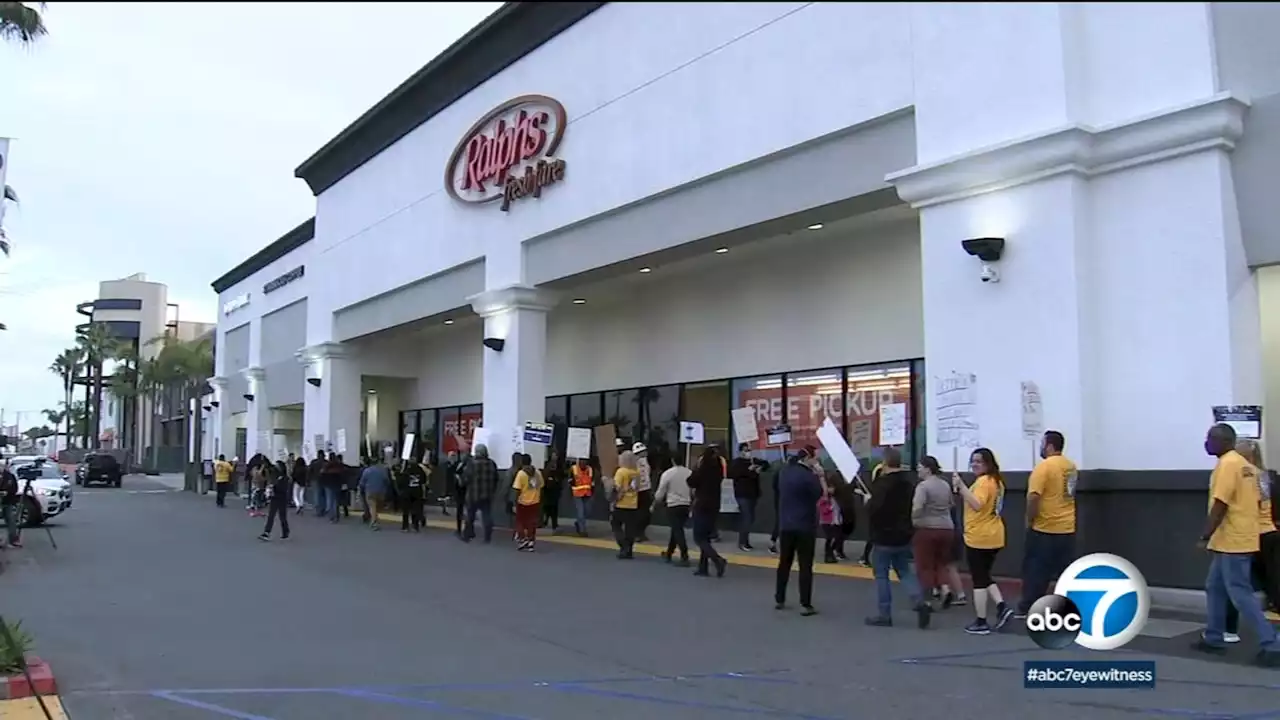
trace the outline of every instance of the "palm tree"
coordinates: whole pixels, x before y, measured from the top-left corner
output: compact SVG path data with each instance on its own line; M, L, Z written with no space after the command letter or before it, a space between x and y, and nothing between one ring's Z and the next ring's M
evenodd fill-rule
M72 431L71 425L72 417L68 411L72 404L75 378L80 369L83 358L83 354L79 347L73 347L65 350L55 358L48 370L62 379L64 394L63 408L67 427L67 445L70 449Z
M150 438L151 448L151 468L159 468L159 398L171 381L166 368L157 357L136 362L136 369L128 370L127 382L120 382L119 387L123 397L129 397L137 411L135 416L140 417L144 406L149 414L146 434ZM143 434L135 431L133 455L141 462Z
M41 14L46 4L42 2L33 4L20 2L0 2L0 39L8 41L15 41L22 45L29 45L48 33L43 21Z
M92 395L89 405L90 429L93 449L98 447L101 427L101 406L104 381L103 368L105 362L115 357L120 350L121 344L109 331L107 325L100 323L90 323L89 327L77 338L77 343L84 354L86 368L92 384Z
M163 336L163 347L156 359L160 366L160 372L168 378L170 387L175 387L179 391L181 416L186 418L192 400L197 400L208 392L207 380L214 374L213 341L207 336L190 341L182 341L170 336ZM193 449L190 443L198 442L202 435L202 416L198 408L190 417L191 425L183 438L184 456L190 457ZM187 488L196 490L196 478L194 473L199 466L197 462L187 464Z

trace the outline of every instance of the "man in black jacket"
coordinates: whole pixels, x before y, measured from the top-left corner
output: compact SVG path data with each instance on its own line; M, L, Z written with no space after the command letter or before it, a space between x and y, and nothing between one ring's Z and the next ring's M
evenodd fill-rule
M420 464L410 461L402 461L400 470L396 476L398 486L397 491L401 502L402 532L420 532L425 523L424 506L426 497L427 477L426 472Z
M895 448L887 448L884 453L883 471L872 481L867 507L869 518L869 541L873 544L872 559L879 615L866 618L866 625L887 627L892 626L892 599L889 572L891 568L896 572L917 613L919 628L925 628L929 625L931 606L924 602L917 579L912 570L911 540L913 535L912 508L915 484L910 473L901 467L901 453Z
M7 541L10 546L16 548L21 548L19 525L20 509L18 505L20 498L20 492L19 481L9 468L9 462L5 459L0 476L0 520L3 520L6 529Z
M756 509L761 493L759 472L755 459L749 455L751 445L743 443L738 447L739 454L728 466L728 476L733 482L735 499L739 510L739 551L748 552L754 549L750 543L750 533L755 520Z

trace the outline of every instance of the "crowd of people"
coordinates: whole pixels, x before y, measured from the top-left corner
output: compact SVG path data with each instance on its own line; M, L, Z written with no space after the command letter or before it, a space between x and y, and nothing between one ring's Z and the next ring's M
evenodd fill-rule
M790 576L797 569L801 615L814 615L813 570L819 533L823 538L823 562L845 561L844 542L855 531L856 498L861 498L869 527L862 561L873 570L878 610L865 623L883 628L894 625L891 572L896 575L920 628L928 628L933 613L969 603L959 571L962 560L971 577L973 619L964 630L984 636L1025 615L1075 559L1077 466L1064 455L1065 437L1055 430L1042 435L1040 457L1027 482L1020 602L1007 602L992 573L1007 538L1004 477L993 451L979 447L969 455L970 483L955 472L946 475L935 457L924 455L915 468L904 467L899 449L885 448L867 483L857 476L850 482L823 467L816 447L807 446L785 458L775 474L772 490L774 514L769 551L777 556L775 607L786 609ZM424 528L427 500L452 501L458 539L493 541L495 501L505 489L516 549L533 553L540 527L559 531L559 504L566 489L574 509L574 533L587 537L589 512L598 492L606 500L618 560L633 560L635 544L644 542L654 512L663 507L671 533L661 559L686 568L692 565L686 525L699 552L694 575L723 577L729 564L716 548L723 481L731 479L738 512L738 550L749 553L766 463L751 456L746 445L730 460L713 444L705 447L690 468L677 457L668 459L655 484L645 444L619 444L616 472L600 479L588 458L566 463L554 448L541 468L525 453L514 454L508 472L501 472L483 443L468 453L451 452L438 468L421 462L366 459L360 467L347 466L339 453L321 453L308 463L302 457L273 462L258 454L245 465L249 512L267 517L261 539L268 540L278 518L283 538L289 537L288 512L303 513L310 496L317 515L335 522L350 515L353 494L358 494L364 520L378 531L383 508L399 509L404 533ZM1254 589L1263 590L1268 606L1280 610L1280 506L1271 504L1272 473L1265 470L1257 441L1237 441L1233 429L1220 423L1209 430L1204 449L1218 460L1211 479L1209 516L1201 541L1212 557L1206 585L1209 616L1196 648L1213 654L1238 641L1240 618L1253 625L1260 640L1259 664L1280 667L1280 645ZM218 507L233 489L236 467L220 456L214 468Z

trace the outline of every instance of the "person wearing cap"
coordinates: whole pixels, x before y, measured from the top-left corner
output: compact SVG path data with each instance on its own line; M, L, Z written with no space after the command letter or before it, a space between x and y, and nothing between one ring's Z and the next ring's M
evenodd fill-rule
M646 531L651 521L652 516L651 507L653 500L653 489L651 477L651 470L647 455L647 447L641 442L635 442L632 446L631 452L636 456L638 476L636 480L636 484L638 495L638 506L636 516L636 542L648 542Z

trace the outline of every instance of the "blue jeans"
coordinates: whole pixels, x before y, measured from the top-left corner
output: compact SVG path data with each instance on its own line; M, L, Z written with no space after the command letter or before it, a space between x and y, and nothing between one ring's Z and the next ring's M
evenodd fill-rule
M1060 576L1075 559L1075 533L1063 534L1053 534L1029 529L1025 538L1024 555L1022 569L1022 588L1019 608L1022 613L1028 612L1032 604L1042 596L1050 591L1049 584L1051 580Z
M19 509L17 505L0 505L0 511L6 531L7 542L12 543L19 541L19 531L18 522L20 514Z
M876 589L879 616L887 618L892 616L892 594L889 573L891 568L897 575L913 605L918 605L922 600L920 588L912 566L912 554L910 546L884 546L875 544L872 553L872 563Z
M750 543L750 533L755 520L755 513L758 500L754 498L738 497L736 499L739 510L739 546L748 546Z
M580 533L585 533L587 529L586 523L591 499L590 495L585 497L573 497L573 504L575 515L575 529Z
M475 519L478 511L480 515L484 534L483 538L485 542L491 541L494 525L492 503L491 499L477 502L467 502L465 525L463 531L463 538L469 540L476 537L475 528Z
M1280 651L1277 641L1277 631L1266 618L1253 589L1251 571L1252 555L1211 552L1211 562L1206 580L1207 626L1204 635L1205 642L1211 645L1225 647L1224 635L1228 605L1234 605L1243 619L1253 627L1258 636L1260 648L1264 651L1273 652Z

